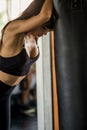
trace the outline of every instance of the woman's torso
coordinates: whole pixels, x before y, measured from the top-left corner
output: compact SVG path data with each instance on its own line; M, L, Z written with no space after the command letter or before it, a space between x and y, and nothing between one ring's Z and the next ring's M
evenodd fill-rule
M9 57L13 57L20 54L23 49L24 35L25 34L21 34L17 36L14 37L10 35L12 34L4 34L2 41L3 41L2 45L0 47L0 58L3 59L4 58L9 59ZM4 72L1 70L0 71L0 80L8 85L13 86L19 84L20 82L26 75L18 75L20 76L16 75L18 76L11 74L10 75L8 71L8 73Z

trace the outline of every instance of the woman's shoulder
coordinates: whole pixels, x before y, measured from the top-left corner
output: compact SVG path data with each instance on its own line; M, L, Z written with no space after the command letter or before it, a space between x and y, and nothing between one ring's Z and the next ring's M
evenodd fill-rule
M14 53L12 54L17 53L17 50L19 53L19 50L23 47L24 37L23 38L24 34L22 34L14 36L9 33L9 31L4 31L3 37L1 39L1 43L0 47L2 50L2 52L6 52L6 55L10 55L10 53Z

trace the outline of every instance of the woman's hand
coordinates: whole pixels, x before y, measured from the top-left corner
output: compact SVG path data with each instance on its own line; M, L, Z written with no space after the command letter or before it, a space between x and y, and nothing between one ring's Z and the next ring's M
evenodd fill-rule
M38 54L38 44L37 46L35 36L30 33L27 35L26 34L24 41L25 39L25 47L30 58L33 58L37 56Z

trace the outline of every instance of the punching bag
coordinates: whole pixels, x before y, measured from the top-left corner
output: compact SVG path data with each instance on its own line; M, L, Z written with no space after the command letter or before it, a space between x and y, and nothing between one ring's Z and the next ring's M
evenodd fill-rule
M59 116L59 130L87 130L87 106L86 108L87 100L87 0L54 0L54 5L56 9L59 16L59 18L55 27L54 35L55 49L55 63L56 69L57 87L58 96Z

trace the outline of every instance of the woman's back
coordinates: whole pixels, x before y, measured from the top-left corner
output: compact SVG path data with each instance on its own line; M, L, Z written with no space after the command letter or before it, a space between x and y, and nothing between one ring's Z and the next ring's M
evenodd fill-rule
M3 35L2 42L0 46L1 50L0 48L0 55L4 57L10 57L18 54L21 50L23 48L23 44L24 40L23 41L24 37L24 34L23 34L16 36L12 35L12 33L8 31L7 32L5 31Z

